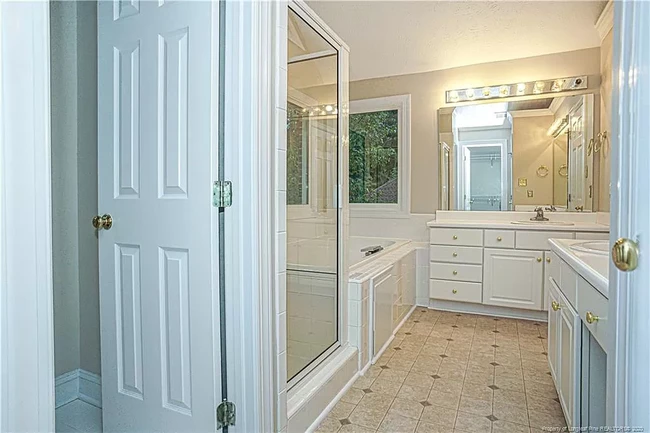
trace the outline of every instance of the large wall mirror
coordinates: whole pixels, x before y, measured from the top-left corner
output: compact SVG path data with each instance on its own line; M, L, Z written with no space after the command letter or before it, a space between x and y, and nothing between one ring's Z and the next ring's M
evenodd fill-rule
M538 206L560 211L592 211L594 201L594 186L598 184L593 164L594 108L598 102L598 95L584 94L567 96L554 95L509 101L492 101L454 107L441 108L438 113L439 137L439 207L444 210L486 211L531 210Z

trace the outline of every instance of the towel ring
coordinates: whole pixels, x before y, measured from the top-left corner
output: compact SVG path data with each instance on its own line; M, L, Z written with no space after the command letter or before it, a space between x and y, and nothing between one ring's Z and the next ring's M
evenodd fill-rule
M568 177L568 168L567 164L563 164L559 167L558 171L558 175L562 177Z
M541 166L537 168L536 172L538 177L542 177L542 178L546 177L549 173L549 168L545 165L541 165Z

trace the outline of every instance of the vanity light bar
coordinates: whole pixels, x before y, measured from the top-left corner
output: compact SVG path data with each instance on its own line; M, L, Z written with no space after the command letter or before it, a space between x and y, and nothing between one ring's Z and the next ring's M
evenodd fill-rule
M322 105L315 106L302 108L301 111L303 117L320 116L329 116L338 114L338 109L337 105L333 104L326 104Z
M587 89L587 76L577 76L548 80L541 80L511 84L506 84L482 87L471 87L466 89L446 90L446 103L454 103L481 100L497 99L509 97L555 93L585 89Z

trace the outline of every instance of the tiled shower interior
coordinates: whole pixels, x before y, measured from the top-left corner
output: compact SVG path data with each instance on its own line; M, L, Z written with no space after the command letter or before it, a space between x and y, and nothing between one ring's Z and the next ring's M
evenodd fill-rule
M318 432L398 432L447 433L451 432L480 433L507 433L557 431L566 426L562 411L548 367L547 356L547 324L541 322L446 312L417 308L397 334L390 346L378 361L364 375L359 377L318 428Z

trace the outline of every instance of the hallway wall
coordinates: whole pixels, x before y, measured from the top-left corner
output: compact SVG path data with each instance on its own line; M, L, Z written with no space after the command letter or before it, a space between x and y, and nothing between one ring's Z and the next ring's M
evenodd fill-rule
M55 375L59 375L80 368L96 374L100 374L100 359L97 236L90 223L93 215L97 214L97 137L96 2L52 2L50 10L51 60L51 94L52 176L54 309Z

